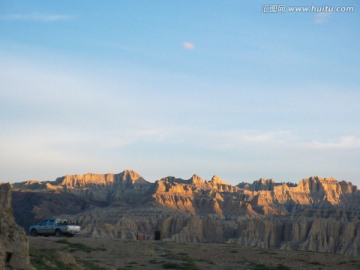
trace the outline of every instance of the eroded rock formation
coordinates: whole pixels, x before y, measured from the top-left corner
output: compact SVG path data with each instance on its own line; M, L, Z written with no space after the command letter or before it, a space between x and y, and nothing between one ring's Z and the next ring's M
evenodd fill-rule
M9 184L0 184L0 269L4 269L8 270L12 269L25 270L33 269L30 264L29 255L28 240L23 229L16 224L14 218L11 203L11 190Z
M14 184L16 191L13 196L17 205L21 203L21 196L31 196L35 202L30 210L38 220L42 214L47 216L63 214L83 225L83 234L94 237L105 237L125 239L135 239L137 231L144 233L151 239L155 230L161 230L163 238L172 241L229 242L270 248L293 249L340 253L351 255L360 255L360 195L357 187L348 182L328 178L312 177L301 180L298 184L284 183L277 183L272 179L261 179L250 184L244 182L234 187L215 175L209 182L196 175L187 180L174 177L165 177L153 183L147 182L138 174L132 171L125 171L121 173L101 175L91 174L67 176L59 178L52 182L41 182L31 181Z

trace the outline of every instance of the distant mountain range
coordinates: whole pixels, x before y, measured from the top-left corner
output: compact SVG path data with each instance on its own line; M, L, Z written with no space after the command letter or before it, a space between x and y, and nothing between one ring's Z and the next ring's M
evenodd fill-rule
M82 225L84 234L93 237L105 237L127 239L135 239L138 232L142 232L152 239L155 230L161 231L163 239L177 241L228 242L261 247L332 252L353 255L360 255L360 193L357 188L349 182L328 178L312 177L301 180L298 184L288 183L277 183L271 179L261 179L252 183L241 183L235 186L228 184L216 176L207 182L195 174L188 180L172 177L165 177L153 183L147 181L136 172L127 170L117 174L96 174L70 175L58 178L54 181L29 181L13 184L13 205L16 221L26 229L33 221L50 216L66 216Z

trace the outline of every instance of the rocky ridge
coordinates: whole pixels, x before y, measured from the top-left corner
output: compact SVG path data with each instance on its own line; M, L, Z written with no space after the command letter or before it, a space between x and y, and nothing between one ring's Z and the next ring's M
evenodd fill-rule
M216 176L207 181L196 175L187 180L173 177L165 177L153 183L148 182L138 174L132 171L125 171L118 174L91 174L67 176L61 177L52 182L26 182L14 184L14 202L20 204L23 194L34 198L41 196L41 203L34 203L29 210L37 213L34 218L43 218L40 214L69 215L82 225L84 234L94 237L105 237L127 239L136 239L136 232L144 232L149 238L153 237L154 230L160 230L164 239L176 241L217 242L228 242L272 248L308 250L356 255L360 254L360 225L359 220L360 196L357 187L348 182L328 178L312 177L301 180L298 184L278 183L271 179L261 179L250 184L242 183L236 186L230 185ZM53 202L53 198L58 198L56 208ZM78 207L80 201L82 208ZM76 207L70 207L73 203Z

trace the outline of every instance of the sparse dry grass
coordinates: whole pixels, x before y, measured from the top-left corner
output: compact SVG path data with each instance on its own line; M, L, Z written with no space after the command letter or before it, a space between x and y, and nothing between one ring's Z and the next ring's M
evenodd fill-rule
M349 257L340 255L299 251L270 250L251 247L238 246L233 244L193 243L177 243L161 241L126 241L106 239L95 239L79 237L68 239L62 239L50 237L30 238L30 243L33 265L39 269L74 269L57 261L54 255L57 250L70 253L84 269L96 270L147 269L177 269L198 270L202 269L225 270L237 269L242 270L259 270L320 269L360 269L360 259L356 257ZM49 268L48 264L55 267Z

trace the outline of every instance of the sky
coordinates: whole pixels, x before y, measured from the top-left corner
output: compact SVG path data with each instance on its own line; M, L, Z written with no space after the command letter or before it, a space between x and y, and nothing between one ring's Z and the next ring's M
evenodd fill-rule
M70 1L0 0L0 181L53 180L66 174L100 173L118 173L126 169L134 170L151 182L167 176L189 179L194 173L209 181L214 174L231 184L253 181L260 178L272 178L279 182L295 181L312 176L333 177L360 185L360 5L358 1L287 1L284 11L272 12L280 3L276 1L194 0L168 1L164 0ZM354 8L347 12L324 12L323 7ZM291 12L291 7L316 7L313 11Z

